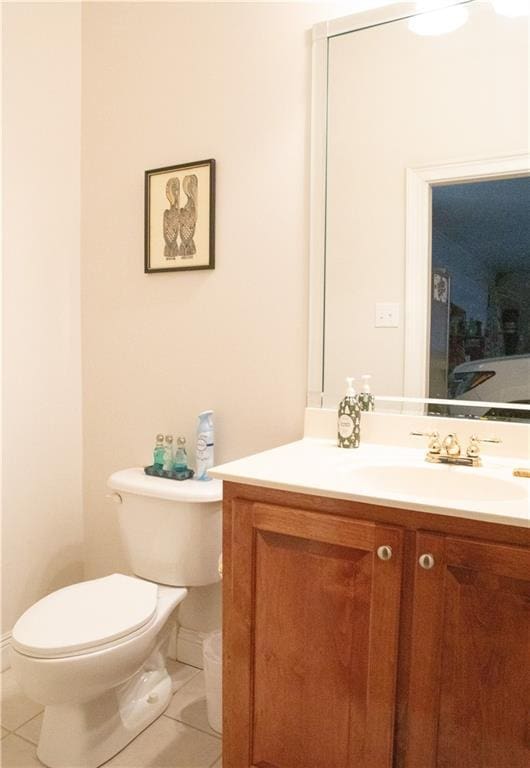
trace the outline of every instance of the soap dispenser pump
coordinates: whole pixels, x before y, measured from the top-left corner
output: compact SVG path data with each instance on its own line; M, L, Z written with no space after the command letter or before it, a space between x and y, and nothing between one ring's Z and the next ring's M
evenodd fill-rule
M360 443L360 423L361 413L353 383L354 379L349 376L346 380L347 384L347 390L345 396L339 405L338 414L338 446L344 448L357 448Z
M360 377L363 381L362 391L358 396L358 403L361 411L373 411L375 406L374 396L371 391L370 383L371 375L369 374L365 374Z

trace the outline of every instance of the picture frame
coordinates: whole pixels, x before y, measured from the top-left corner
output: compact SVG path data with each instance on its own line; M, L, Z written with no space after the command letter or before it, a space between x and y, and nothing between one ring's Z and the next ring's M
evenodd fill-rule
M209 159L153 169L145 171L144 273L151 273L211 269L215 269L215 159Z

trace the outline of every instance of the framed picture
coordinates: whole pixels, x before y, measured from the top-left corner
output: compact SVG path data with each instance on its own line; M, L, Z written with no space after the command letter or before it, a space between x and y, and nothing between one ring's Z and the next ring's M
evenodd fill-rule
M145 171L145 273L205 269L214 269L215 174L215 159L200 161Z

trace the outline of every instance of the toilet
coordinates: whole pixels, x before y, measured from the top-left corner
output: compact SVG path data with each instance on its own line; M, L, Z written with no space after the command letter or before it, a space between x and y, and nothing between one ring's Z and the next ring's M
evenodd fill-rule
M147 476L140 467L116 472L109 478L110 498L119 505L119 520L133 576L119 573L71 585L51 593L29 608L16 623L12 633L11 662L18 683L28 697L44 705L44 716L37 752L38 759L51 768L95 768L111 758L164 711L171 698L171 681L165 666L172 617L177 607L185 598L189 587L209 585L219 580L218 561L221 545L221 481L174 481Z

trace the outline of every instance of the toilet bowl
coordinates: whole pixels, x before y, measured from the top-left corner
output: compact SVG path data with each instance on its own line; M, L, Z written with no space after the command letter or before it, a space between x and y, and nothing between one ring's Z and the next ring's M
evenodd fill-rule
M108 577L73 585L45 597L23 615L13 630L11 661L17 679L26 696L46 706L37 755L45 765L91 768L107 760L149 724L165 709L171 696L171 682L166 669L165 656L169 634L168 621L174 610L188 593L184 588L162 586L118 573Z
M45 707L42 729L37 750L38 759L51 768L95 768L111 758L164 711L171 699L171 681L166 668L166 656L174 612L187 595L187 586L208 584L218 580L217 559L220 548L220 502L222 490L221 482L202 483L187 481L178 483L145 476L141 470L125 470L112 476L109 481L120 503L120 522L125 535L134 576L117 574L65 587L41 599L21 616L12 631L11 662L16 678L25 694ZM162 543L160 526L166 531Z

